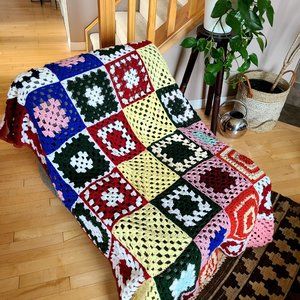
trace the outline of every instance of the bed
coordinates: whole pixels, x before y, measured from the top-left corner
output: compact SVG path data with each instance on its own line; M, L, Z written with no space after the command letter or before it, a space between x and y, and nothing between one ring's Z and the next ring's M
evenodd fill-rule
M93 51L27 71L17 76L8 93L5 116L0 128L0 138L18 147L29 146L33 150L49 177L58 196L102 254L109 259L117 282L120 299L196 299L199 293L212 278L224 260L224 256L238 256L248 247L260 247L272 241L274 226L271 199L271 183L265 173L250 159L218 140L204 124L179 89L158 49L147 40Z

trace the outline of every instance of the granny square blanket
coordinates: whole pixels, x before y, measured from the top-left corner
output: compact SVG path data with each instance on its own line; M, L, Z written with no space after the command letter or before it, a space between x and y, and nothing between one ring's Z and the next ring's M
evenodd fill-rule
M248 247L261 247L272 240L274 221L270 197L271 187L269 178L248 158L221 142L209 131L180 91L156 47L147 41L93 51L47 65L19 75L12 84L8 96L5 118L0 131L1 138L17 146L28 145L32 148L45 168L61 200L75 217L93 242L110 261L116 280L121 299L195 299L205 284L209 282L221 264L223 255L237 256Z

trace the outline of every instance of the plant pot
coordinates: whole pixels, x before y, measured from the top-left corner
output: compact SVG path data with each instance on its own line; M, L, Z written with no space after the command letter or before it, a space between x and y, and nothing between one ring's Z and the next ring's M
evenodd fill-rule
M268 91L277 77L277 75L273 73L260 71L251 71L244 74L245 81L239 83L236 99L243 101L247 108L247 119L250 130L261 132L271 130L276 124L291 87L295 80L295 75L294 71L290 70L284 73L292 72L292 76L290 82L288 82L281 78L277 86L277 90L272 93Z
M211 15L213 9L217 1L218 0L205 0L205 4L204 21L204 28L208 31L215 33L221 34L223 33L227 33L231 32L231 27L229 27L225 22L225 18L226 18L225 14L221 19L221 23L220 21L219 23L217 18L212 18Z

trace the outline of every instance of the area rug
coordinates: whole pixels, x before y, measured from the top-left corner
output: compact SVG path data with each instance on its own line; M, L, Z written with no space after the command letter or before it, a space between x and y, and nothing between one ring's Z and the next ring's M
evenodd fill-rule
M295 126L300 127L300 107L287 103L286 102L281 112L281 114L279 118L279 121ZM299 93L300 95L300 92Z
M241 255L237 258L226 258L219 270L215 275L213 280L203 289L198 298L207 300L212 299L272 299L300 299L299 280L300 248L300 205L283 196L273 192L272 195L272 201L274 206L275 226L274 240L266 246L254 249L248 249Z

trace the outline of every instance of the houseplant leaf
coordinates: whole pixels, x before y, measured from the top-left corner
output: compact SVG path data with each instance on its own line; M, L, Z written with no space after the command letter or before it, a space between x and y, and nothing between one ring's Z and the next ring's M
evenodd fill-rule
M197 44L197 39L193 37L189 37L185 38L181 43L181 46L185 48L192 48L196 46Z
M229 12L226 18L226 24L232 28L233 32L238 33L240 32L241 24L240 22L233 11Z
M251 29L256 30L262 30L263 28L261 21L257 14L252 11L249 11L249 19L247 20L246 21Z
M213 74L209 72L205 72L204 77L204 79L205 83L211 86L214 85L214 84L216 80L216 75Z
M242 0L238 0L238 9L240 12L242 18L246 20L250 18L249 13L250 6L247 2L247 1Z
M265 13L265 12L267 8L268 4L268 0L257 0L257 4L258 10L261 16L262 15Z
M246 48L242 46L240 46L238 50L238 51L241 55L243 58L243 59L247 59L248 57L248 53Z
M227 0L218 0L215 5L212 11L211 16L213 18L219 18L223 16L231 7L231 1Z
M217 62L212 64L208 64L206 68L206 71L210 73L217 74L223 67L223 63L221 61L217 61Z
M267 8L266 13L268 20L271 26L273 26L274 14L274 10L272 6L271 7L271 3Z
M204 38L200 38L197 42L196 49L201 52L204 51L207 45L207 40Z
M251 63L249 59L245 61L244 62L238 69L238 71L242 73L248 70L250 66Z
M232 50L237 51L238 51L242 43L242 41L240 37L241 36L236 36L232 37L229 43Z
M222 58L224 53L224 49L222 48L217 49L213 48L212 48L211 52L211 56L216 59L218 59Z
M256 54L254 53L253 53L249 55L249 58L252 63L257 66L258 66L258 58Z
M238 0L238 8L240 12L241 16L245 21L251 30L262 30L262 25L261 21L259 17L250 7L251 4L253 4L249 1L242 0Z
M261 37L259 36L257 36L257 41L262 52L264 51L264 47L265 47L264 43Z

